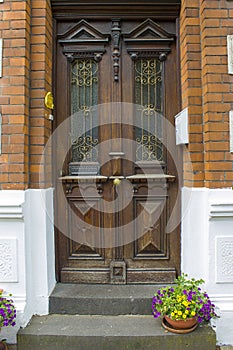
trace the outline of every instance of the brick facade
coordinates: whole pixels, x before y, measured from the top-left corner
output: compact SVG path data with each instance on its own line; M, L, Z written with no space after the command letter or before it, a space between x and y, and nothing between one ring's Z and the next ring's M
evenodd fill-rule
M228 0L182 0L180 16L180 40L181 86L182 108L189 107L189 144L187 148L190 158L184 151L184 185L189 186L215 188L231 187L233 180L232 164L233 156L229 151L229 133L228 114L232 107L232 76L227 73L227 34L233 34L233 2ZM2 153L0 157L0 189L23 189L39 187L39 167L43 150L51 130L51 123L48 118L50 111L44 107L44 97L46 92L52 90L52 20L50 0L41 0L19 1L5 0L0 5L0 36L3 40L3 76L0 80L0 103L3 122L2 131Z
M182 108L189 107L189 131L190 141L188 149L192 163L192 170L186 156L184 159L184 184L188 186L215 188L231 187L233 178L232 165L233 156L229 151L229 123L228 125L229 112L232 108L232 85L233 77L228 74L227 63L227 34L233 34L233 2L225 0L184 0L182 3L180 19L181 60Z
M39 1L35 0L27 1L19 1L5 0L0 5L0 36L3 40L3 76L0 80L0 100L2 119L2 153L0 157L0 183L1 189L18 189L37 188L39 184L39 166L43 150L50 133L51 123L48 119L49 111L44 108L44 96L47 91L51 91L52 79L52 22L50 1Z

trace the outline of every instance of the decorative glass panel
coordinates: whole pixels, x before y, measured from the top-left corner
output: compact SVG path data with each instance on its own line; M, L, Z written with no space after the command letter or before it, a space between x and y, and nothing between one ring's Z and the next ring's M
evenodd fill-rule
M98 63L92 59L77 59L72 65L71 85L72 83L71 92L71 111L72 115L71 122L72 148L72 162L92 162L97 161L97 147L95 147L98 143L97 114L96 109L91 108L98 104Z
M137 121L137 127L135 131L135 137L137 145L136 150L136 161L163 161L163 146L161 141L162 133L162 118L157 115L163 113L163 93L162 89L163 85L163 63L157 58L140 58L135 61L135 102L138 106L136 115Z

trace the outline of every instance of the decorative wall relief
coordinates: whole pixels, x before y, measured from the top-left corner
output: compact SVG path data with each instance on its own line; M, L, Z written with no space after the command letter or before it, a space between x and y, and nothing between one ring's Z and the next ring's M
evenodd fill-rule
M219 283L233 283L233 237L216 237L216 282Z
M15 238L2 238L4 239L0 239L0 282L18 282L17 263L17 256L18 258L17 249L17 239Z

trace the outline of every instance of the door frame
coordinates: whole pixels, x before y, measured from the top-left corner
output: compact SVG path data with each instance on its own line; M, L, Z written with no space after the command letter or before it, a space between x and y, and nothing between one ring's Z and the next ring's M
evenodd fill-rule
M160 3L158 0L154 1L150 0L140 1L134 6L134 11L132 14L132 4L135 3L131 0L126 2L122 0L118 1L104 1L104 3L98 0L95 4L91 1L79 2L72 0L67 1L65 0L51 0L53 15L54 45L53 67L56 67L56 31L57 21L68 20L79 20L83 18L87 19L93 16L103 19L111 19L115 17L128 18L132 19L135 18L139 19L148 17L160 21L160 20L167 21L172 21L176 23L176 33L178 39L179 19L180 1L168 0L165 5ZM177 104L178 108L177 112L179 112L181 104L179 65L179 42L177 42L177 55L176 64L178 68L176 72L177 76L177 90L178 88L177 97L178 99ZM60 279L60 267L58 259L59 255L58 243L58 234L55 226L56 256L56 275L58 282ZM54 68L53 73L53 81L56 82L56 71ZM53 171L54 184L58 174ZM55 105L56 106L56 90L54 89ZM56 107L54 111L56 122ZM57 126L55 121L54 128Z

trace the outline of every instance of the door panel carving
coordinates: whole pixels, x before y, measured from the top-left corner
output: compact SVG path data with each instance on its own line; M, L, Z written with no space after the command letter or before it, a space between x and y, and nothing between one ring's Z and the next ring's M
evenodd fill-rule
M166 208L164 208L166 198L155 199L151 199L148 204L148 200L143 200L135 198L135 216L137 216L137 212L142 212L142 208L144 214L142 218L135 228L138 231L137 236L141 236L135 243L135 258L156 258L158 259L166 257L167 249L167 238L165 232L166 212ZM139 234L143 232L142 236Z

